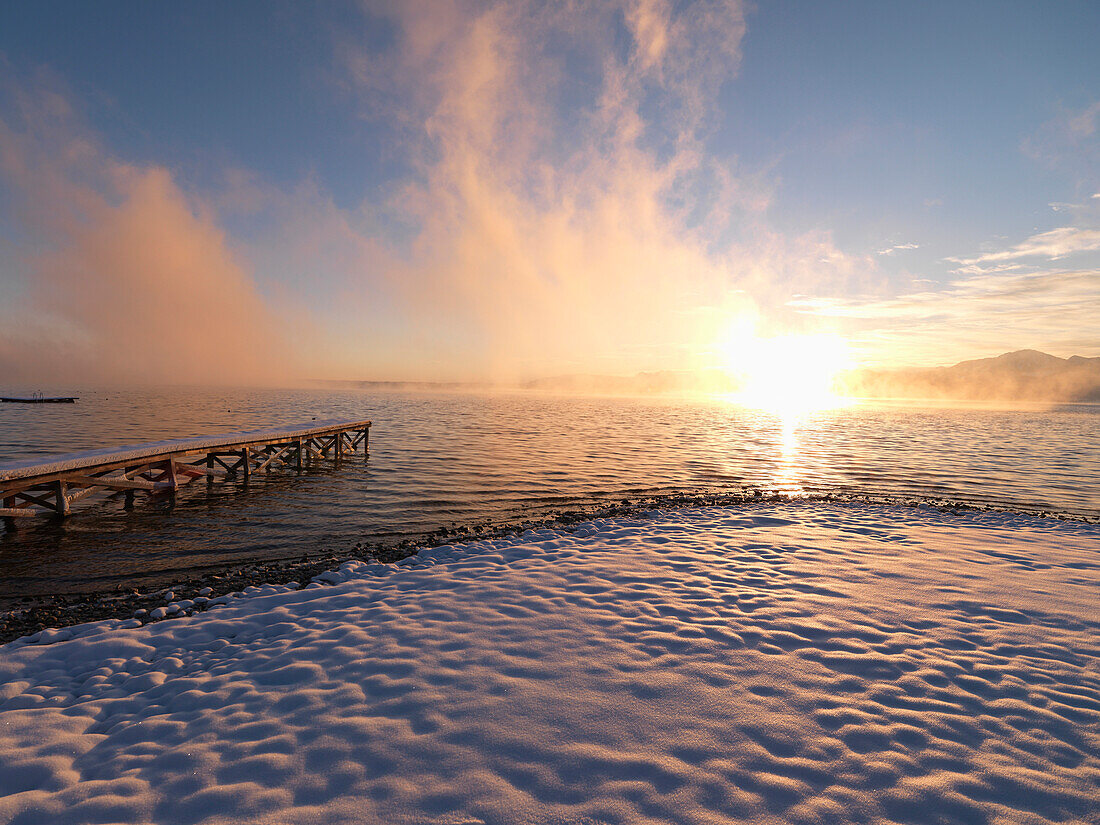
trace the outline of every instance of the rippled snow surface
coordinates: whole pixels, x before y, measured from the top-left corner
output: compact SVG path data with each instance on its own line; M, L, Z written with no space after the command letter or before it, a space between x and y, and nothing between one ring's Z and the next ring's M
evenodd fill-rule
M194 570L244 559L297 557L326 550L347 553L358 540L387 542L420 537L439 527L494 519L541 518L574 505L675 490L759 488L787 492L833 491L951 498L1011 508L1100 515L1100 406L1018 411L861 406L786 417L721 401L561 398L532 395L414 394L288 390L88 390L56 388L82 396L76 405L0 405L0 463L87 449L336 418L373 419L371 460L353 459L336 468L326 461L300 476L283 472L241 483L191 486L175 502L142 500L128 513L118 498L80 503L78 516L62 524L22 522L18 535L0 530L0 596L171 584Z
M943 513L929 509L790 503L655 512L642 519L596 521L571 533L532 532L515 540L430 549L393 567L353 563L304 591L272 589L202 614L129 629L112 622L53 632L0 648L0 822L240 823L417 822L477 823L1000 823L1093 822L1100 811L1100 557L1100 527L1020 515Z

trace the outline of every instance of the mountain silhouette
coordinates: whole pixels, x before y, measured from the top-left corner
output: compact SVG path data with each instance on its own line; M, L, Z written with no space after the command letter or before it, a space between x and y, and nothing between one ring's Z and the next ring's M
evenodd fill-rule
M987 358L964 361L948 367L890 370L858 370L843 374L838 381L839 389L846 394L860 397L1059 402L1100 402L1100 357L1075 356L1062 358L1035 350L1021 350Z

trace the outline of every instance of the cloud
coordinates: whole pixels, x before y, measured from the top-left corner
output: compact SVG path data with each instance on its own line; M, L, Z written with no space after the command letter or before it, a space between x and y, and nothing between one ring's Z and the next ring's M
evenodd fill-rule
M1095 191L1094 187L1100 182L1100 107L1100 100L1078 109L1068 109L1060 106L1054 117L1021 142L1021 149L1024 154L1050 168L1059 170L1071 175L1079 191Z
M734 318L762 316L797 288L861 279L871 264L842 255L823 232L788 238L771 230L764 219L771 187L761 176L739 170L735 158L715 158L705 149L717 92L736 73L745 26L743 6L737 2L653 3L431 3L431 14L417 4L370 4L370 13L386 19L394 35L391 49L380 52L344 43L346 63L365 100L365 116L401 125L417 175L389 201L396 220L411 229L407 242L388 244L386 282L400 284L403 312L449 331L453 339L440 364L451 369L483 369L500 376L594 367L621 371L688 366Z
M915 243L905 243L896 245L876 251L876 254L882 256L890 256L899 251L910 250L919 248L919 245Z
M798 312L841 320L856 347L870 363L886 364L896 360L918 365L932 365L944 363L944 340L953 342L948 361L1001 353L1009 349L1033 348L1064 355L1100 355L1100 342L1095 335L1096 318L1100 317L1100 270L1078 270L987 274L959 279L938 289L930 289L886 299L848 299L804 298L791 302Z
M1074 139L1081 140L1094 136L1097 132L1100 121L1100 101L1097 101L1078 113L1071 115L1065 119L1066 130Z
M183 191L165 167L124 164L110 156L84 127L64 94L41 83L8 91L11 114L0 121L0 172L15 194L12 217L19 222L19 255L7 259L8 274L24 283L20 303L5 308L0 344L0 368L8 381L88 381L205 383L235 381L269 381L296 377L279 373L290 363L277 318L202 200Z
M972 266L995 262L1011 261L1034 257L1043 257L1053 261L1076 253L1100 250L1100 230L1071 226L1067 226L1037 234L1006 250L986 253L971 258L953 257L946 260L966 266Z
M5 324L6 347L42 353L48 339L64 352L59 363L93 366L103 375L178 380L275 380L287 370L325 378L516 378L559 372L705 367L730 325L754 324L764 333L818 331L784 305L793 292L828 294L868 287L880 277L873 256L845 256L825 230L787 236L772 229L766 217L775 184L766 170L743 168L735 156L717 157L709 149L720 90L737 72L746 19L741 2L634 0L564 3L414 0L361 5L371 36L357 42L351 26L335 48L349 88L377 139L362 151L393 158L400 174L357 204L340 203L312 176L281 189L245 169L228 170L224 188L200 192L183 184L180 171L119 161L82 129L72 111L43 115L50 105L67 109L66 97L34 91L36 122L8 122L5 141L9 177L23 194L22 225L31 239L22 272L31 296L18 326Z

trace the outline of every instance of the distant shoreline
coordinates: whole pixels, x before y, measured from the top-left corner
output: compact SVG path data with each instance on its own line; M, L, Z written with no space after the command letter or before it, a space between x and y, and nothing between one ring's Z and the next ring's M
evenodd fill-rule
M942 401L1047 404L1100 404L1100 357L1073 356L1062 358L1033 350L1022 350L988 358L960 362L951 366L896 369L860 369L844 371L836 375L834 390L839 397L855 400ZM734 371L712 369L704 370L668 370L640 372L630 376L593 374L556 375L512 382L462 381L309 379L312 386L401 391L438 391L487 392L498 391L541 392L570 395L660 397L735 395L744 388L744 380Z

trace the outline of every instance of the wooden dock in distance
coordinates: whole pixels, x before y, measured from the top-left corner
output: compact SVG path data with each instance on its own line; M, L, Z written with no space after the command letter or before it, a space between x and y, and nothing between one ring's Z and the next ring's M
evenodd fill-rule
M0 515L10 527L15 519L37 515L68 516L74 503L97 492L124 493L129 505L135 492L170 493L199 478L222 479L233 477L248 478L252 473L267 472L277 466L301 470L311 461L331 457L336 461L362 444L364 457L368 456L370 421L326 420L288 427L171 440L55 456L46 461L26 461L0 465Z
M61 396L49 397L37 395L31 396L8 396L0 397L0 402L15 403L75 403L78 397L68 396Z

